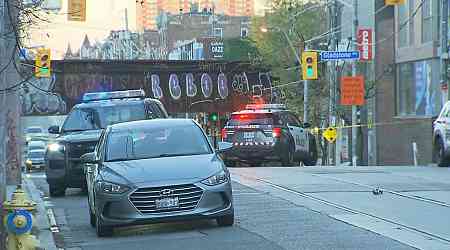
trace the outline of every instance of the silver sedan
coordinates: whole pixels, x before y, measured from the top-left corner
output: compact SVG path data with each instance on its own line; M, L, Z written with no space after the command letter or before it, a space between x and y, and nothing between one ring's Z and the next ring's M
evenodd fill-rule
M153 120L129 122L113 125L104 130L95 151L81 156L84 163L88 187L88 197L91 225L96 227L97 236L110 236L113 232L113 227L131 225L197 219L215 219L220 226L231 226L234 222L234 213L230 175L219 154L231 148L230 143L220 143L218 151L213 149L203 131L198 124L191 120L181 119L157 119Z

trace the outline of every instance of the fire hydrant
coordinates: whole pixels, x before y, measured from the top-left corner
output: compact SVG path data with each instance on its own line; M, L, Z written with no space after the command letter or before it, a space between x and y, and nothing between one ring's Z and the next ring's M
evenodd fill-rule
M4 210L8 213L7 214L4 219L4 224L8 232L6 246L8 250L31 250L35 249L39 246L39 242L35 236L31 235L31 231L34 219L32 213L36 211L36 203L28 199L20 184L12 195L11 200L3 203Z

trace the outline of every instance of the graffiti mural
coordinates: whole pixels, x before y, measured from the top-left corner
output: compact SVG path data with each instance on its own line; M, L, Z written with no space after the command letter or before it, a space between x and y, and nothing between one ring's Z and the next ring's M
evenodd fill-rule
M66 113L76 104L80 102L82 95L87 92L108 91L132 89L143 89L148 97L155 98L161 100L169 112L173 113L196 112L211 112L215 111L226 112L234 111L243 107L255 96L259 97L270 103L274 98L270 74L267 70L245 62L195 61L133 61L128 62L114 61L52 61L54 76L50 79L33 79L33 86L29 87L22 95L24 110L24 114L61 113Z

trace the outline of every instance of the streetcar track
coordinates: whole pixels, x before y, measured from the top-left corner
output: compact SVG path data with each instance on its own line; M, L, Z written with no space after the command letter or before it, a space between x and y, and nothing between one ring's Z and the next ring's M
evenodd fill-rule
M448 243L450 243L450 239L444 237L436 234L427 232L417 228L410 226L385 218L366 212L355 209L330 201L311 195L307 193L291 189L291 188L287 187L277 184L271 182L263 179L250 177L246 176L247 175L237 174L245 178L263 183L264 183L276 189L285 191L299 196L305 198L342 210L350 213L362 215L369 217L389 223L409 230L415 232L420 233L429 237ZM416 199L421 201L424 199ZM436 202L429 202L434 204Z
M388 193L406 198L436 205L445 207L450 208L450 204L443 202L425 198L418 196L405 194L400 191L396 191L388 189L383 188L385 187L379 186L373 186L369 185L341 179L333 177L321 176L319 177L328 179L347 184L350 184L362 187L365 187L370 189L373 190L377 188L383 190L383 191ZM444 190L433 190L436 191L446 191ZM315 176L314 174L312 175Z

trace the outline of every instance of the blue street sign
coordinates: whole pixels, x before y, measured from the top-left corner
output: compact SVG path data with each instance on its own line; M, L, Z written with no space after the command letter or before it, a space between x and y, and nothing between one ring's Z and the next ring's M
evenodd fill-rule
M359 51L322 51L320 54L320 58L322 61L339 60L357 60L360 58L360 54Z

